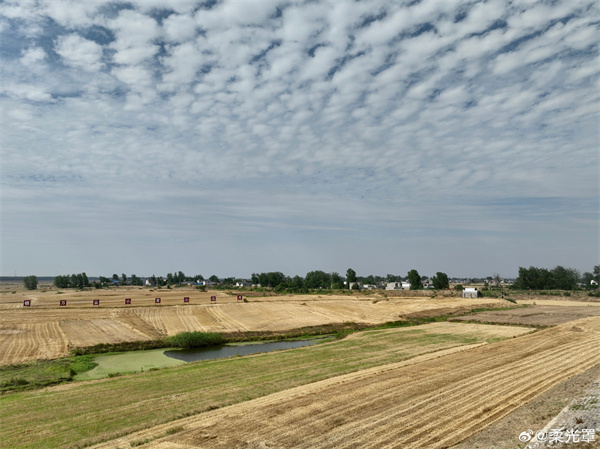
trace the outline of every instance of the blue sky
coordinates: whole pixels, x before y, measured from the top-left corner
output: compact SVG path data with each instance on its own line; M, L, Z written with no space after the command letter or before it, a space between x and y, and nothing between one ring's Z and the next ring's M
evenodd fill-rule
M160 275L180 270L190 274L249 277L252 272L280 271L292 276L314 270L345 272L350 266L360 274L403 274L414 268L426 276L442 270L451 276L516 276L519 266L566 266L589 272L599 262L598 45L600 10L596 1L510 2L501 1L329 2L6 1L0 4L2 219L1 275L53 275L84 271L91 276L114 274Z

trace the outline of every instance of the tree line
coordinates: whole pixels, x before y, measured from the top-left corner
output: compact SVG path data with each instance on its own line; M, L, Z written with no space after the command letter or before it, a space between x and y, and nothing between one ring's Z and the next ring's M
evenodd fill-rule
M250 280L251 284L273 289L279 292L287 291L300 293L320 289L336 290L347 289L358 289L361 285L381 285L385 283L409 281L411 290L418 290L424 288L423 281L428 278L420 275L416 269L410 270L406 276L388 274L384 277L372 275L358 276L355 270L348 268L345 277L336 272L328 273L320 270L310 271L304 276L287 276L281 272L272 272L252 273ZM559 266L552 269L533 267L527 268L519 267L519 275L512 287L516 289L533 290L549 290L553 289L572 290L580 286L590 287L597 286L600 281L600 265L595 265L592 272L586 272L581 275L578 270ZM58 288L102 288L114 285L131 285L140 286L144 285L144 280L136 275L114 274L110 277L99 276L98 281L90 282L86 272L76 274L59 275L54 278L54 285ZM146 278L152 285L168 287L185 283L200 283L206 280L202 275L186 276L181 270L163 276L151 276ZM212 274L208 279L212 284L224 287L232 287L238 282L246 282L246 280L232 277L222 279ZM450 282L446 273L438 272L430 279L434 289L448 289ZM32 290L37 289L37 276L26 276L23 280L25 288ZM499 286L500 276L496 274L485 279Z
M600 265L594 266L593 273L587 272L582 275L575 269L558 266L552 269L533 267L528 268L520 267L518 277L513 286L517 289L542 290L572 290L578 287L578 284L588 287L592 287L594 281L597 287L600 280Z

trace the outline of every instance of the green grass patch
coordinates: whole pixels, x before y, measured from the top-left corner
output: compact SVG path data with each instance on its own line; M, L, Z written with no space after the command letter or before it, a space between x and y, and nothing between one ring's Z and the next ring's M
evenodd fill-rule
M36 389L71 381L77 375L93 369L97 365L93 360L93 356L80 356L54 360L35 362L26 364L12 365L0 367L0 393L25 390Z

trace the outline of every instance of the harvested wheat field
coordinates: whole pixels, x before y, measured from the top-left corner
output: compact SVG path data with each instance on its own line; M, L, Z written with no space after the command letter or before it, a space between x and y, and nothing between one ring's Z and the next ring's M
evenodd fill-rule
M525 308L517 308L509 310L498 310L481 312L463 317L456 317L450 318L450 321L458 322L461 321L475 321L485 323L510 324L517 325L542 326L548 326L560 324L586 317L593 316L600 316L600 303L579 303L572 301L563 301L558 304L555 303L551 305L530 304Z
M349 373L366 373L372 368L394 366L400 362L417 363L451 353L530 333L535 329L523 327L440 322L417 326L355 332L345 338L308 347L226 359L209 360L96 381L67 383L48 388L0 396L0 438L8 447L22 449L85 447L122 436L131 435L109 447L133 447L141 440L134 433L159 425L173 422L182 417L194 415L201 417L203 412L258 398Z
M71 348L104 343L151 340L186 331L234 332L257 331L279 331L326 324L351 322L372 324L400 320L406 317L464 313L474 308L506 307L507 301L488 298L401 298L387 299L380 295L305 295L262 297L249 297L248 302L237 301L237 295L224 292L200 292L194 289L162 290L158 291L134 288L122 288L99 291L68 291L60 294L55 290L30 293L26 291L0 296L0 365L19 363L40 359L50 359L66 356ZM210 296L217 296L217 303L211 305ZM31 301L31 306L23 307L24 299ZM190 298L189 304L182 303L185 296ZM125 304L125 298L131 298L131 304ZM98 306L93 305L94 298L100 301ZM161 304L154 303L157 297L161 298ZM59 306L61 300L66 302L66 306Z
M447 448L481 430L559 383L600 363L600 317L589 317L534 333L458 352L452 350L396 363L379 366L305 385L163 425L97 446L98 449L132 446L155 449L228 448L406 448Z

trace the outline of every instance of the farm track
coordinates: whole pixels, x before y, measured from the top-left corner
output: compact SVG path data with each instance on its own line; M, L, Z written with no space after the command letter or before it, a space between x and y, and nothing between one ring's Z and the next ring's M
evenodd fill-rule
M600 317L590 317L535 333L411 364L401 363L387 365L329 379L170 423L171 428L182 426L183 431L139 447L155 449L213 448L242 448L249 449L265 447L318 449L323 448L445 448L457 443L502 417L559 383L600 363ZM139 439L164 436L164 426L139 433ZM98 447L118 447L116 440Z

